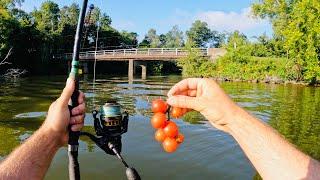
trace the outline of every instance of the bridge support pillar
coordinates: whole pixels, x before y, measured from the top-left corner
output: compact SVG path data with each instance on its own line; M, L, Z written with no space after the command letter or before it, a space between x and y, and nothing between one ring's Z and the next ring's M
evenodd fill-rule
M129 82L131 81L132 82L133 81L134 71L134 60L132 59L129 60L128 72L128 76Z
M146 80L147 74L147 69L146 65L140 65L142 69L142 80Z
M67 63L68 65L67 73L69 73L71 70L71 61L69 59Z
M88 74L89 72L88 68L88 64L89 63L85 62L81 64L83 64L83 74Z

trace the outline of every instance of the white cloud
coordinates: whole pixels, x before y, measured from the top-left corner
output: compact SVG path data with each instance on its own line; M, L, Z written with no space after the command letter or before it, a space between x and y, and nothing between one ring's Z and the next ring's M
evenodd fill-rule
M167 27L165 31L170 28L174 25L179 25L184 31L190 28L192 23L196 20L200 20L208 23L210 29L215 30L222 32L226 31L227 32L232 32L238 30L243 33L249 37L260 35L266 32L268 36L272 34L272 28L270 24L267 20L257 19L252 16L251 8L245 8L240 10L240 12L228 11L230 12L224 11L202 11L192 12L179 9L176 9L171 16L167 19L163 20L158 23L160 27L161 26Z
M242 32L246 32L255 30L269 26L269 23L265 20L257 19L253 17L251 12L251 8L243 8L240 13L234 12L212 11L200 12L196 14L195 19L199 19L199 20L207 22L210 28L221 31L233 31L238 30Z

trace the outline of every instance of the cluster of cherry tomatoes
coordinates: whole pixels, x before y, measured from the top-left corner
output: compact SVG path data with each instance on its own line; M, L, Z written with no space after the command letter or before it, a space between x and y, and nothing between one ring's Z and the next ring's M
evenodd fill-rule
M159 99L152 101L152 110L154 113L153 117L151 119L151 123L153 127L154 128L158 130L155 133L155 138L158 142L162 143L163 148L166 152L171 153L177 150L178 146L184 141L184 135L180 133L178 127L175 122L171 121L170 122L170 118L169 113L173 117L178 118L182 116L184 114L183 109L175 107L169 108L169 107L166 102L160 99Z

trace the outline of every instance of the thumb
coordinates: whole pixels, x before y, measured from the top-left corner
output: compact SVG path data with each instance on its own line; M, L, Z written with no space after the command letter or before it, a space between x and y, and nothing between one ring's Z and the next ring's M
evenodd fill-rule
M184 96L182 95L178 95L176 96L172 96L167 99L167 103L172 106L174 107L185 108L192 109L198 111L200 111L199 103L195 97Z
M64 88L62 93L58 101L62 103L64 105L68 104L69 101L74 91L75 87L75 82L73 78L68 78L66 84L65 88Z

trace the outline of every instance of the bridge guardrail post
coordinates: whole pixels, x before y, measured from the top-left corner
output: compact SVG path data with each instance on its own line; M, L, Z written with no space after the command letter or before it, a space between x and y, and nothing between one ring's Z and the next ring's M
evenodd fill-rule
M112 51L113 55L114 57L115 55L115 50Z
M150 55L150 49L148 49L148 55Z
M176 56L178 56L178 48L176 48Z

